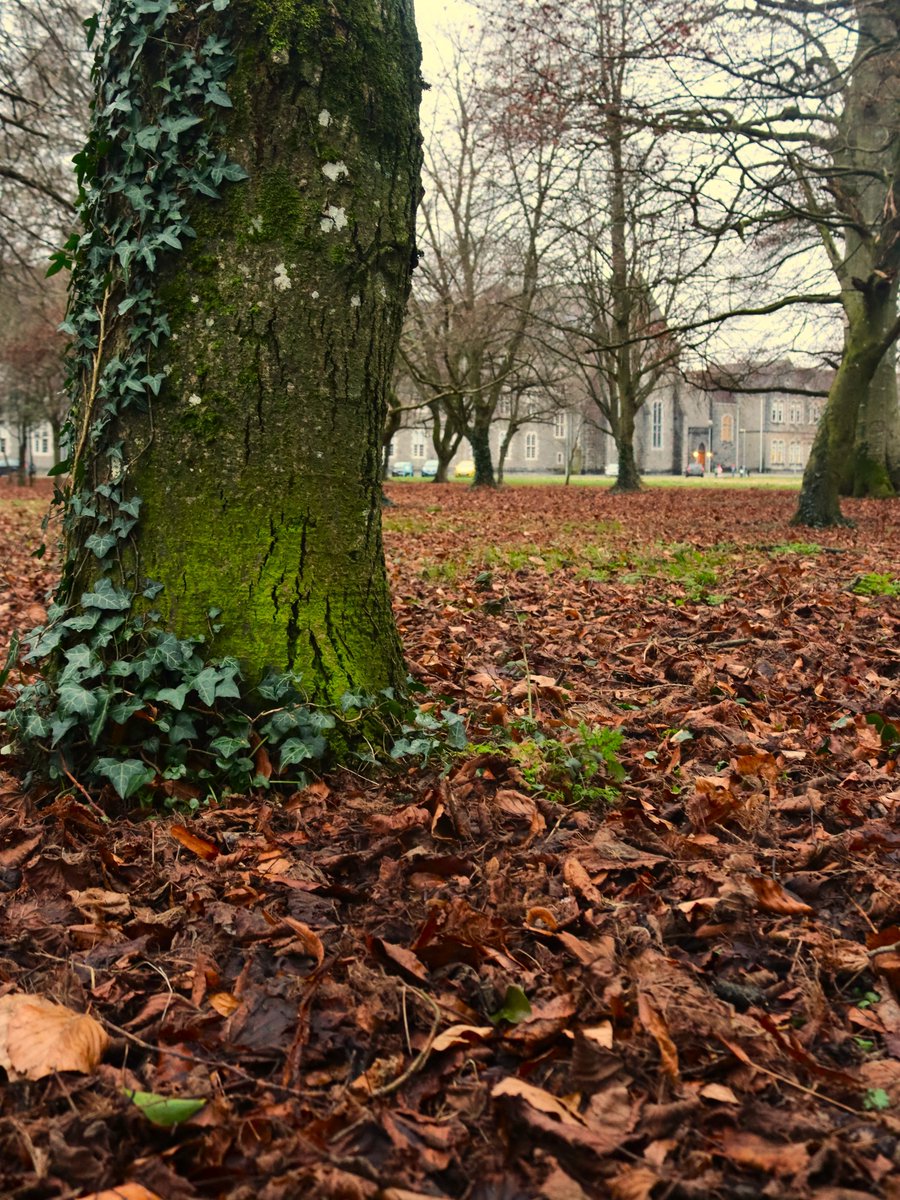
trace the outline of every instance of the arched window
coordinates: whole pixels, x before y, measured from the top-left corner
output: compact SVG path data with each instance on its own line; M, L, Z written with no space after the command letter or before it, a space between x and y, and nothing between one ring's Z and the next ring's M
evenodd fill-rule
M722 442L730 443L734 441L734 416L730 413L726 413L721 416L720 431L720 437Z

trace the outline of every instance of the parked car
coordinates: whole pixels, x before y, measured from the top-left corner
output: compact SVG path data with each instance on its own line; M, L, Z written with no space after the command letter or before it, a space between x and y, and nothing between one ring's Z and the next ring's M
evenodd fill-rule
M684 473L686 477L703 477L705 474L705 468L698 462L691 462L686 468Z
M474 478L475 472L475 465L473 460L461 460L456 466L454 472L455 477L460 478Z
M414 468L412 462L403 460L392 463L391 474L394 477L414 477Z
M439 463L437 459L427 459L423 464L421 470L422 477L433 477L437 475Z

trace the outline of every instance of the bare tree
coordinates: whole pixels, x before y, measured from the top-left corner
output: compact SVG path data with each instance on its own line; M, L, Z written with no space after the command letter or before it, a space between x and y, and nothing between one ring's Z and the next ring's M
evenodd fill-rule
M524 126L506 104L496 103L480 84L476 71L456 52L449 90L452 118L432 139L425 165L426 192L421 211L420 243L422 258L410 306L402 352L406 368L432 412L436 432L448 444L463 434L472 446L476 486L493 486L496 482L489 435L505 388L524 372L531 347L528 335L540 282L540 267L549 247L548 234L550 212L565 175L559 127L546 123L537 129ZM435 442L440 461L442 447Z
M71 159L84 145L90 97L90 60L85 41L85 24L94 25L82 0L48 0L40 4L25 0L7 0L0 25L0 269L6 274L19 270L18 286L33 283L32 266L59 248L74 227L76 191Z

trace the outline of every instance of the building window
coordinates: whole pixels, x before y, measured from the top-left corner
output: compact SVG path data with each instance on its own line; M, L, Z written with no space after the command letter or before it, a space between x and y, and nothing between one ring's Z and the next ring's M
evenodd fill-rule
M33 449L35 453L39 453L40 440L40 436L36 431L33 435Z
M5 437L0 437L0 453L5 455L7 451L7 445Z
M43 432L41 436L41 453L46 455L49 451L49 445L48 436L47 432Z
M536 432L527 432L525 438L525 461L533 461L537 459L538 445L538 438Z
M721 441L727 443L732 443L734 440L734 416L730 413L726 413L721 416L720 435Z
M789 422L792 424L798 424L802 423L802 404L798 402L799 403L792 403L789 408Z
M503 395L500 399L497 408L497 413L500 418L509 418L511 411L511 401L509 395Z
M566 413L556 413L554 419L554 437L558 439L564 439L566 435Z
M558 451L556 455L556 462L558 466L564 465L564 456L562 451Z
M392 439L390 443L388 452L390 457L392 458L396 455L397 451L396 439Z
M780 400L773 400L771 407L771 420L773 424L780 424L784 422L784 403Z
M774 439L771 443L771 450L770 459L771 465L784 465L785 459L785 444L783 440L779 439Z
M816 424L820 419L822 410L822 406L820 402L810 402L808 408L808 419L810 424Z
M661 400L655 400L652 405L651 416L651 447L654 449L661 449L663 445L663 405Z
M412 445L412 457L416 459L424 459L426 455L425 441L421 439L414 439Z
M792 441L789 446L789 464L793 466L799 466L803 464L802 445L799 441Z

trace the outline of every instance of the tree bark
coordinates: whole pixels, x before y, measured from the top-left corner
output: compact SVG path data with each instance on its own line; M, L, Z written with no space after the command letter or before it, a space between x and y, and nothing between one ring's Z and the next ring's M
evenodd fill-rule
M182 637L207 632L209 608L220 609L221 631L207 639L211 655L236 657L251 683L269 670L298 672L315 700L332 703L348 691L374 692L403 682L402 656L389 602L380 524L380 454L388 389L414 257L414 217L419 188L419 52L410 0L233 0L227 13L193 16L191 5L171 19L170 40L194 45L210 34L229 38L237 65L225 82L231 102L218 148L249 173L247 181L223 186L222 200L197 198L188 212L197 236L161 260L154 280L172 328L152 364L166 379L150 407L117 416L110 441L119 441L129 489L143 501L128 567L133 579L146 578L164 585L153 603L165 627ZM109 454L98 452L87 466L96 486L109 476ZM157 80L145 66L142 86L145 109L152 111Z
M885 324L896 311L895 284L888 288L871 289L867 296L865 324L860 320L849 330L841 363L832 385L804 473L797 511L791 524L818 527L848 524L840 512L840 494L844 460L854 443L858 408L861 396L865 394L885 353L886 343L891 340L890 327L885 331Z
M489 440L490 430L489 415L487 421L475 421L466 432L471 445L475 470L472 486L495 488L496 484Z

